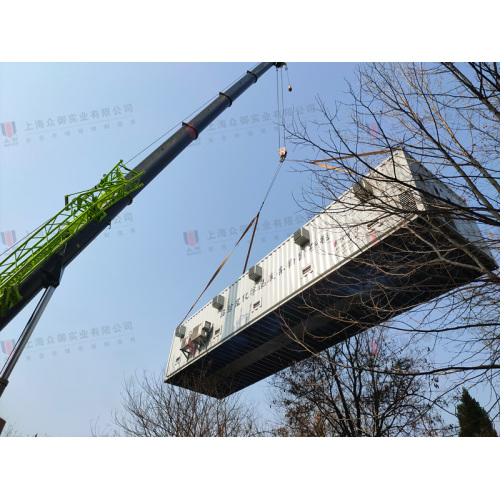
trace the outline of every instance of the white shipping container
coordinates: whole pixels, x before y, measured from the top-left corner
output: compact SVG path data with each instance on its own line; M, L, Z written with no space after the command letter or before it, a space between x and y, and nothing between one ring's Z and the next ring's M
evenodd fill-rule
M480 273L464 273L459 266L452 273L446 268L446 276L454 278L444 283L439 275L445 269L436 267L434 281L426 280L434 287L424 292L420 285L418 294L408 295L408 286L403 295L395 289L401 284L384 268L390 260L390 250L398 247L401 236L417 231L422 234L429 225L442 224L447 247L456 237L458 242L451 250L458 249L470 242L467 252L460 251L460 259L472 249L488 269L496 267L492 255L482 241L480 231L474 222L451 218L445 209L439 217L425 218L426 213L436 212L436 197L449 200L465 208L465 202L421 165L402 151L398 151L307 223L212 300L186 320L174 335L165 376L165 382L187 387L217 397L224 397L342 340L390 317L398 310L392 305L403 299L409 308L477 277ZM375 297L385 301L376 314L372 312ZM443 287L436 291L436 283ZM356 325L353 318L361 320Z

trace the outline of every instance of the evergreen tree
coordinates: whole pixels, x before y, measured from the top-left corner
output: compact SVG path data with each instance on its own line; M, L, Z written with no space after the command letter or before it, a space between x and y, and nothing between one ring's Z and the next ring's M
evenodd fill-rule
M488 414L475 399L471 397L467 390L463 388L461 403L457 405L457 417L459 421L460 427L459 437L498 437L497 433L493 426Z

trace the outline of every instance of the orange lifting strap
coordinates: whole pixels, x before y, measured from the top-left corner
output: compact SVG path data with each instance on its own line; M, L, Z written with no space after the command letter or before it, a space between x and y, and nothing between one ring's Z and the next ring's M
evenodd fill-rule
M255 231L260 213L260 211L249 224L233 248L221 264L212 277L200 295L190 309L183 319L179 324L182 325L185 320L198 302L208 288L219 273L235 249L246 234L252 225L255 223L254 232L253 230L252 238L246 260L244 272L245 272L255 232Z

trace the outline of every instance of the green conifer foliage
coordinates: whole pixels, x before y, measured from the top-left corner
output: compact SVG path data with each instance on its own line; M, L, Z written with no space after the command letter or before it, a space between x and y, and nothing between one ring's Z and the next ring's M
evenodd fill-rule
M461 403L457 405L457 416L460 426L459 437L497 437L497 433L493 426L488 414L475 399L471 397L467 390L463 388Z

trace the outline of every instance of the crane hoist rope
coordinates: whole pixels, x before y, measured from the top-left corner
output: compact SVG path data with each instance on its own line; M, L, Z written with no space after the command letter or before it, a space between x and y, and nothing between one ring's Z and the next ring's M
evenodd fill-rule
M280 162L284 161L287 155L286 144L285 128L284 123L284 105L283 84L283 80L282 69L284 64L286 69L287 66L285 62L282 66L276 66L276 80L277 102L278 133L278 150L280 158ZM279 76L281 77L281 114L280 111L279 80ZM283 132L283 147L281 147L281 129ZM278 77L278 70L281 72ZM289 89L291 92L291 87L289 84Z
M288 91L291 92L292 92L292 86L291 86L289 77L288 72L288 67L289 66L285 65L286 75L287 73L288 87Z

